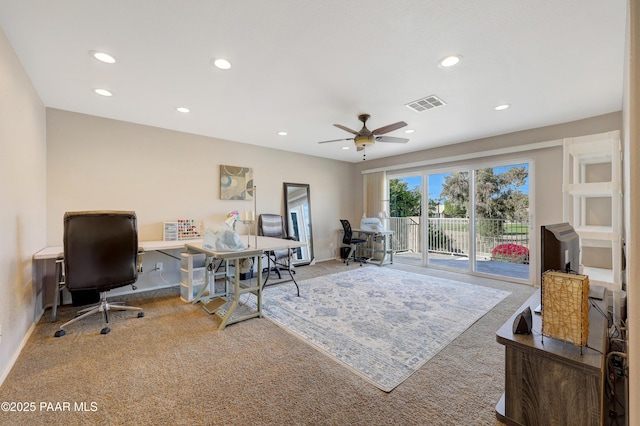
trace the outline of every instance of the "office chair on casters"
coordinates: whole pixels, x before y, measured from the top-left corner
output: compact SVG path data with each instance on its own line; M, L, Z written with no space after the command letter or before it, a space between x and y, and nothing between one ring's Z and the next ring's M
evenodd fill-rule
M367 242L369 238L360 238L354 237L352 229L349 221L344 219L340 219L344 232L342 243L350 247L349 253L344 260L344 264L345 262L348 266L350 261L359 262L361 266L368 259L361 257L357 257L357 248L358 246Z
M141 308L128 306L118 303L108 303L106 294L111 289L129 285L135 290L135 283L141 270L141 256L143 252L138 246L137 221L135 212L111 211L87 211L83 212L68 212L64 214L63 251L57 262L58 290L55 294L53 309L53 320L57 320L57 307L60 290L65 288L73 294L100 293L99 304L79 311L75 318L61 325L54 337L60 337L66 334L64 329L69 325L96 313L102 313L106 325L101 331L102 335L110 332L108 310L127 310L138 311L138 318L143 317L144 313Z
M278 279L282 279L281 271L286 271L297 288L297 295L300 296L300 292L299 287L293 275L295 274L292 263L294 250L292 249L270 251L267 253L269 266L262 272L267 272L263 287L266 286L272 271L278 275ZM262 236L284 239L296 240L295 238L287 236L287 233L285 229L283 216L274 214L260 214L258 222L258 234Z

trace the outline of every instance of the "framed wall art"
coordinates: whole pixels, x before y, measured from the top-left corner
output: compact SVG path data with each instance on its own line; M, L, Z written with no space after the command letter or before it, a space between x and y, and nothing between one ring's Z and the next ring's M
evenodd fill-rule
M244 167L225 165L220 165L220 198L223 200L253 200L254 195L253 192L254 185L253 178L253 169L249 167Z

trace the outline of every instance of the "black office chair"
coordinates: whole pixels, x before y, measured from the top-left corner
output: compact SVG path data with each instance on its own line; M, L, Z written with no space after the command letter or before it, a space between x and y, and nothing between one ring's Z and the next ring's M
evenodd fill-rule
M285 249L267 252L268 260L268 266L263 272L267 272L264 284L266 287L270 276L271 272L275 272L281 281L282 275L281 271L286 271L297 288L297 295L300 295L299 287L294 277L295 271L292 264L294 249ZM270 214L260 214L258 222L258 234L262 236L284 239L297 240L293 237L287 236L282 215ZM276 282L272 284L277 284L280 282Z
M349 220L341 219L340 221L343 227L344 233L342 243L350 247L349 253L343 261L348 266L350 261L359 262L361 266L364 263L369 260L357 255L358 250L358 246L367 243L368 239L366 236L365 238L359 237L354 237L352 229Z
M110 332L108 310L126 310L139 311L138 317L145 316L141 308L126 306L120 303L109 303L106 297L107 291L130 284L135 291L135 283L141 270L141 257L143 250L138 247L137 221L135 212L111 211L86 211L84 212L67 212L64 216L63 247L64 252L57 260L58 288L55 295L53 309L53 320L57 320L57 307L60 290L65 288L71 293L75 306L77 299L82 299L88 294L99 293L99 304L80 310L75 318L61 325L54 337L60 337L66 334L64 328L73 323L96 313L102 312L106 325L101 331L102 335Z

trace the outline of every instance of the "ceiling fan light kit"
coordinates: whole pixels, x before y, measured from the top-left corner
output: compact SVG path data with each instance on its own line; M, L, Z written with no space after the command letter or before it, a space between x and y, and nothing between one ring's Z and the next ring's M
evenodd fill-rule
M363 148L369 145L370 145L374 144L375 140L375 139L373 135L357 135L354 139L355 145L359 148Z

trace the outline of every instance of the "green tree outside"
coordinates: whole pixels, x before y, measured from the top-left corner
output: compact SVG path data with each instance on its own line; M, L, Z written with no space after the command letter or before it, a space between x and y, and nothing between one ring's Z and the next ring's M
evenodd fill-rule
M408 188L408 183L398 179L392 179L389 181L390 201L390 217L400 217L421 216L421 191L419 187L411 189Z
M476 174L475 210L477 217L488 219L498 219L522 221L528 218L529 197L520 189L526 182L528 172L525 166L511 168L504 172L496 174L493 168L487 168L479 169ZM466 212L469 201L469 181L467 172L459 172L446 177L443 186L441 195L445 200L445 212L448 203L450 212Z

